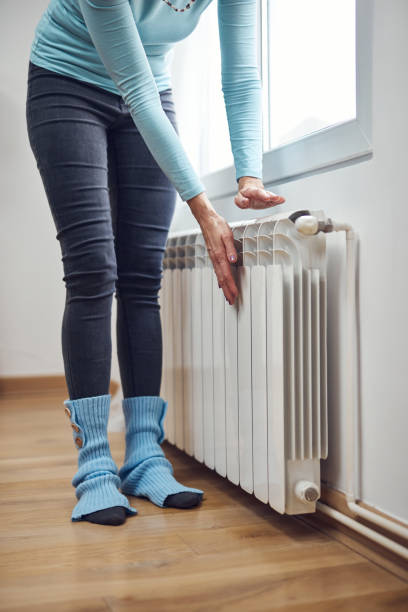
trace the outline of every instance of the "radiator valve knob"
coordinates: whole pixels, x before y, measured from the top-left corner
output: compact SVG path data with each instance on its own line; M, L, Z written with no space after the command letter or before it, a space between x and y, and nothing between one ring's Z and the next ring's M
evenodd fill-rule
M311 215L303 215L296 218L295 222L295 226L298 232L304 235L315 235L320 232L328 233L333 232L335 228L332 220L328 217L326 221L320 221L315 217ZM347 229L346 224L337 224L339 227L339 229Z
M309 215L302 215L297 218L295 222L295 226L298 232L304 235L314 235L318 233L319 229L319 224L318 220L315 216Z
M320 492L318 487L315 483L305 480L301 480L296 483L295 488L295 494L297 498L304 502L314 502L318 500L320 496Z

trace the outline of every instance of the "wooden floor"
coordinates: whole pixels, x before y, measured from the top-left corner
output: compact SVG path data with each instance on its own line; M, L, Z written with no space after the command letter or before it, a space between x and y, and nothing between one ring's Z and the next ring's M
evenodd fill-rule
M267 611L368 611L408 609L408 588L404 581L341 543L295 518L282 516L189 457L165 443L163 447L174 465L176 477L185 484L201 488L206 492L201 507L188 510L162 509L143 499L130 498L139 513L120 527L99 526L84 522L71 523L70 516L75 500L71 479L76 470L76 455L68 420L63 412L62 397L36 395L33 399L0 399L1 455L1 572L0 609L36 612L99 611ZM112 455L120 468L124 448L122 434L111 434Z

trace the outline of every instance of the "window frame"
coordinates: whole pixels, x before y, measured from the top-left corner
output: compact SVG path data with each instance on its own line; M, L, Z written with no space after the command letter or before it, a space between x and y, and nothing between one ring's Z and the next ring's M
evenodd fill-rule
M373 4L371 0L356 0L356 118L327 127L264 152L263 157L263 185L270 187L274 185L282 184L370 159L373 153L372 140L372 40ZM268 61L267 10L268 0L261 0L258 4L258 57L263 90L263 106L264 110L263 134L264 148L268 146L269 139L267 115L269 90L268 83ZM212 173L201 176L209 198L218 199L234 195L237 191L237 183L235 177L235 166L232 165Z

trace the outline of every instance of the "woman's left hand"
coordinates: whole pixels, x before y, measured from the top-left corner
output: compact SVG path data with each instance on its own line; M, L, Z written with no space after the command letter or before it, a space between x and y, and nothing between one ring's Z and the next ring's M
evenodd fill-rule
M274 206L285 202L285 198L265 189L261 179L253 177L240 177L238 184L238 192L234 199L235 204L240 208L244 209L248 208L257 209L262 209Z

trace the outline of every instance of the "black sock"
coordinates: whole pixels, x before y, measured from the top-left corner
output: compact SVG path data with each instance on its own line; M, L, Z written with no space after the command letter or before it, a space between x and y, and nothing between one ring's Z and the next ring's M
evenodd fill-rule
M109 525L120 525L124 523L126 519L126 511L124 507L120 506L113 506L115 507L108 508L98 511L83 515L83 519L90 522L98 524Z
M168 495L164 502L164 507L188 508L197 506L200 502L202 498L202 494L200 493L186 491L174 494Z

